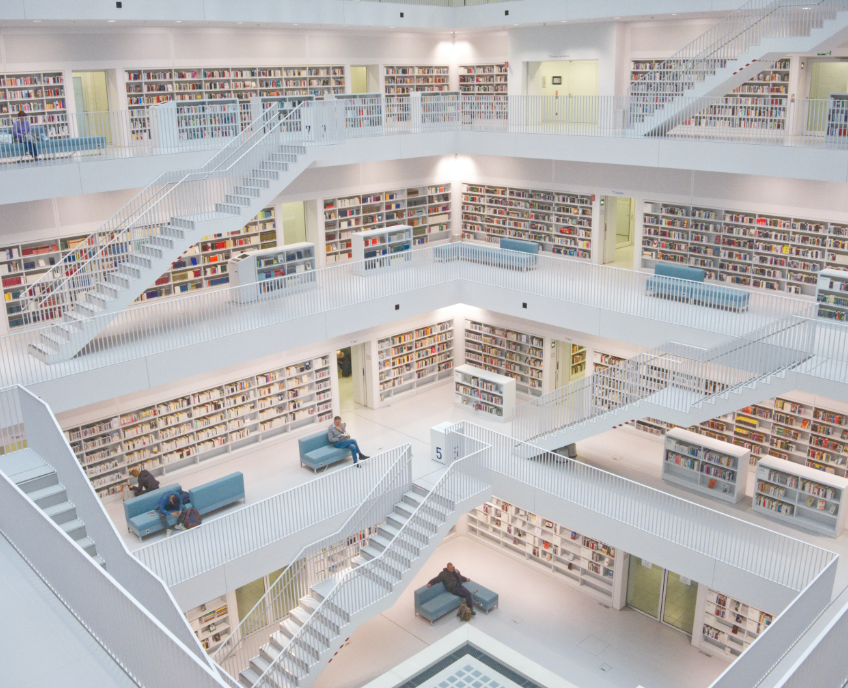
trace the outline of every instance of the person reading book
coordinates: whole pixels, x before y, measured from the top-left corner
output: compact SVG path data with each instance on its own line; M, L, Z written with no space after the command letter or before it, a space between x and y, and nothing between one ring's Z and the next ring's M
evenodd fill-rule
M361 452L356 440L352 439L346 430L346 424L342 420L340 416L335 416L333 423L328 429L328 439L330 443L339 448L346 448L350 450L353 458L353 463L358 466L359 459L365 460L370 457Z

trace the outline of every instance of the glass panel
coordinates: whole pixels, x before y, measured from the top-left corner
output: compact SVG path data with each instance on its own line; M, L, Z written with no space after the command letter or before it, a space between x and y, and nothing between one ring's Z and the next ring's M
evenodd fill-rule
M663 569L639 558L631 554L630 558L627 591L627 605L658 619L663 575Z
M265 592L265 585L263 577L236 589L235 593L239 618L242 622L243 621ZM251 623L255 620L251 619Z
M698 584L673 572L669 571L667 577L663 614L663 622L668 624L691 635L695 618Z

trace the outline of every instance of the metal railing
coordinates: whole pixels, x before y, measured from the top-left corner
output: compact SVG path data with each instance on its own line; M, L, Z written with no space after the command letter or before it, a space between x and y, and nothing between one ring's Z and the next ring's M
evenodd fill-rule
M447 7L461 7L476 6L490 4L497 4L505 2L515 2L524 0L347 0L353 2L367 2L389 4L398 4L428 6Z
M169 587L183 582L359 506L372 490L375 475L383 476L397 460L399 450L392 450L371 457L367 463L368 471L357 470L354 465L319 477L304 484L211 520L204 521L200 526L135 550L133 554L161 578Z
M285 618L300 599L308 594L311 586L350 569L352 562L367 539L412 486L412 451L410 445L404 445L382 454L392 463L382 475L369 467L368 471L372 479L379 475L368 495L338 531L303 548L293 559L293 563L274 583L215 652L214 658L230 675L236 676L268 641L268 628ZM383 468L379 463L374 468Z

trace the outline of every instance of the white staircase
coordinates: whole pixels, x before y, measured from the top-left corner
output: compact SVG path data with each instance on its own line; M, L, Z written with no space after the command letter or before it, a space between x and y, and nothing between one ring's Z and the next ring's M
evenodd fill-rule
M75 506L69 500L64 486L60 484L56 472L33 449L25 448L0 456L0 470L28 496L30 500L74 540L79 547L88 554L99 564L105 567L105 561L98 555L94 541L87 534L85 524L78 518Z
M147 289L187 250L206 236L238 231L312 163L299 129L290 126L291 118L274 117L275 110L271 109L201 169L187 173L182 172L163 175L114 218L65 259L28 288L28 296L22 302L22 310L32 322L56 322L53 326L42 330L39 341L29 345L31 353L45 363L67 360L78 354L122 311L128 307Z
M632 94L631 116L644 136L665 135L704 108L703 98L724 96L784 56L791 53L814 54L843 44L848 38L848 2L844 0L814 0L804 3L794 0L752 0L636 82L644 89Z

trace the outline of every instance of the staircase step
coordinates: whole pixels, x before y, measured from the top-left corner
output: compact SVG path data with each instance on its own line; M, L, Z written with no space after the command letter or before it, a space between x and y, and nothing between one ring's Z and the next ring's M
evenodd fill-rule
M237 195L245 197L254 198L259 198L263 189L251 186L242 185L235 187L234 191Z
M261 676L262 675L257 673L252 669L248 668L240 672L239 677L239 682L246 688L252 688L257 683Z
M51 357L58 353L57 350L49 346L43 342L33 342L28 345L34 355L41 360L46 361Z
M420 486L416 484L412 484L412 492L425 497L429 496L430 491L424 487Z
M67 502L67 497L65 487L58 483L58 478L56 478L56 482L46 487L32 491L27 493L31 500L42 509Z
M358 556L352 559L352 563L354 564L354 568L357 567L364 565L368 560L361 556Z
M216 203L215 210L225 214L239 216L241 211L241 207L237 205L230 204Z
M29 469L16 473L12 478L17 486L35 502L34 494L45 488L49 488L59 483L58 476L52 467L45 464L38 467Z
M48 345L58 349L62 346L68 343L69 339L68 337L64 336L63 332L57 328L42 332L41 335L42 341L45 341Z
M403 501L411 506L417 508L426 499L426 495L421 495L413 491L409 491L403 495Z
M67 500L59 503L42 508L45 514L50 518L58 525L71 521L76 519L76 513L75 506Z
M279 655L288 644L289 638L282 636L278 632L271 635L269 644L263 647L269 657L273 652L275 659ZM284 672L287 678L296 685L299 677L305 676L307 672L302 666L299 670L300 676L296 677L282 666L278 664L277 670ZM302 651L293 653L287 652L290 657L294 657L298 662L304 666L308 666L308 661L302 655L307 654ZM303 644L298 643L298 650L303 649ZM318 658L310 656L311 660L314 661ZM316 652L313 648L312 653Z
M104 559L99 555L94 555L96 556L92 557L95 562L103 568L105 569L106 567L106 563Z
M174 248L174 238L164 235L158 234L150 237L149 244L163 249L169 250Z
M380 551L387 549L391 543L391 539L383 536L378 533L369 537L369 545Z
M185 239L187 230L185 228L172 225L168 224L163 226L160 230L160 232L163 236L167 236L172 237L178 239Z
M385 538L389 540L393 540L398 534L400 529L391 525L387 523L382 523L378 528L378 533L382 534Z
M80 519L74 519L61 524L61 528L73 539L79 541L87 536L85 525Z
M367 559L376 559L381 555L382 551L370 546L367 546L360 548L360 555Z
M85 551L91 556L96 556L96 547L94 542L87 536L77 540L77 544Z
M245 195L227 194L224 199L226 204L231 204L239 206L243 206L247 207L251 205L252 200L251 197Z
M76 334L80 333L83 329L75 322L67 321L65 322L57 322L54 327L63 334L68 341L69 339Z

